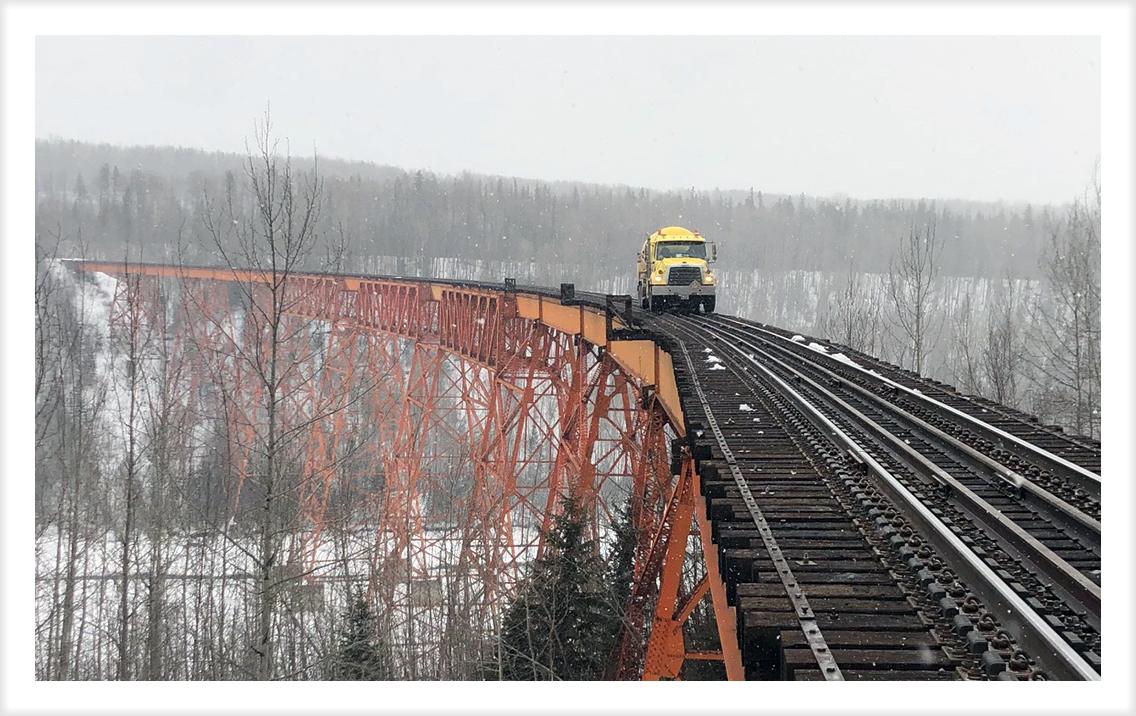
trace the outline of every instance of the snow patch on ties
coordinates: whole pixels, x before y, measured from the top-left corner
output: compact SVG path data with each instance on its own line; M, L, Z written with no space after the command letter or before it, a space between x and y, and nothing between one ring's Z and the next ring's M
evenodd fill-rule
M739 405L739 410L740 410L744 412L752 412L753 408L747 404L743 403Z
M832 358L839 361L855 367L860 367L858 363L855 362L842 353L831 354Z

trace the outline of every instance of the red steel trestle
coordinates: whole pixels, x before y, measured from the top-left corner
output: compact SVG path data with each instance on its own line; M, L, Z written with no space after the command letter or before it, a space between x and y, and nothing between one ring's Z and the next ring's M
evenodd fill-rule
M269 356L265 349L272 296L262 278L202 277L130 267L114 299L116 306L144 300L159 306L162 276L177 278L178 324L173 345L177 364L188 366L185 394L195 409L211 409L224 425L231 476L228 491L233 518L239 520L250 492L264 489L262 421L271 401L288 447L281 498L293 510L291 539L281 560L311 585L338 565L333 541L368 535L363 562L347 569L369 574L368 593L382 604L397 634L410 644L403 674L412 678L437 678L458 640L495 628L529 561L539 555L563 496L570 496L587 507L592 536L604 536L628 499L638 535L631 605L608 675L613 678L678 678L685 658L723 658L730 678L741 678L731 610L725 603L715 557L708 553L705 573L693 582L682 573L688 552L712 548L692 460L685 454L672 465L670 445L676 433L653 388L629 376L604 346L519 313L516 294L476 288L316 276L290 277L284 288L277 357L278 382L274 396L265 391ZM702 599L712 599L724 647L718 654L694 654L684 646L683 625Z

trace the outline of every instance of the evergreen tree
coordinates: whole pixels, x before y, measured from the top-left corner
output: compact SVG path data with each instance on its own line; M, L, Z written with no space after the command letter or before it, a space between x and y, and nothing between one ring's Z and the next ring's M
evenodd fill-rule
M632 500L629 498L614 525L615 539L608 557L608 583L612 591L614 603L621 615L626 610L631 598L631 592L634 585L634 559L638 535L632 512Z
M337 650L331 664L329 680L359 680L370 681L391 679L393 671L389 647L382 634L378 617L363 594L358 594L349 604L344 622L338 639Z
M607 571L595 541L585 535L586 514L575 500L566 497L552 530L545 537L545 551L521 586L518 596L506 610L498 643L498 658L490 677L508 680L593 680L602 678L619 624L619 616Z
M638 537L638 531L634 521L633 504L630 496L613 525L614 541L607 558L607 575L606 582L612 594L613 629L610 635L609 660L605 677L616 678L618 665L614 661L620 656L618 651L622 638L630 639L629 645L638 641L641 651L646 630L646 613L641 607L638 611L639 619L637 624L630 622L632 593L635 581L634 561Z
M716 619L710 597L706 596L692 612L685 629L687 649L694 651L716 651L722 649L718 633ZM724 662L715 660L692 659L685 661L680 672L683 681L726 680Z

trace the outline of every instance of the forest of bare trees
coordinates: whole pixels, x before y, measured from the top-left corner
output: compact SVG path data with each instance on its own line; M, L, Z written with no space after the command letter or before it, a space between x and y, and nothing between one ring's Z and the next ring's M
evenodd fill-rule
M351 534L360 505L338 505L345 515L337 541L340 563L331 576L342 589L326 596L340 610L314 610L312 599L323 602L323 588L310 590L294 564L304 535L297 521L297 495L315 478L305 448L314 425L361 399L359 391L297 403L319 393L308 384L323 381L322 367L346 344L332 340L317 322L289 317L299 296L291 277L320 248L316 226L324 195L316 171L293 172L289 156L281 157L266 117L239 179L249 192L238 196L236 176L219 198L207 198L202 222L212 250L231 266L252 270L250 280L238 283L241 326L211 312L202 295L170 285L159 295L142 295L155 287L129 271L129 262L146 253L141 245L124 250L125 277L80 280L57 260L61 234L42 235L37 243L36 320L36 385L37 677L43 679L209 679L348 678L353 669L375 674L355 651L383 644L383 614L360 614L357 603L367 585L365 544ZM334 470L351 455L348 448L326 458L319 470ZM189 325L212 334L189 343L179 332ZM381 655L388 679L396 676L389 644ZM367 645L343 641L363 628ZM325 253L320 259L330 271L337 256Z
M1081 435L1098 438L1101 424L1101 201L1099 172L1067 207L1011 207L962 202L860 201L765 195L758 191L665 192L477 176L442 177L354 163L282 157L265 117L245 158L159 148L126 149L61 141L37 142L35 328L36 676L41 679L240 679L559 678L596 674L598 655L619 623L618 594L592 601L599 563L583 563L564 588L585 601L555 607L605 612L591 651L577 655L538 640L534 614L551 608L550 578L523 587L494 640L478 629L447 623L433 660L418 660L413 620L375 610L371 594L380 580L373 544L358 532L376 506L351 490L330 495L325 582L311 590L299 556L307 546L295 503L318 476L349 468L370 429L360 411L382 376L349 392L320 393L319 376L348 344L317 321L291 318L296 272L348 270L499 280L505 276L626 293L636 244L657 225L686 224L712 235L730 263L720 271L721 310L819 335L1031 413ZM249 268L256 278L234 284L235 321L209 320L207 297L164 282L157 297L139 280L74 275L58 260L67 256ZM313 458L314 430L338 414L349 438ZM581 535L561 524L562 551L578 560ZM189 312L204 332L187 346L177 336ZM445 596L452 614L469 614L456 592ZM544 561L537 568L560 579L564 565Z
M1042 292L1028 303L1029 329L1034 339L1029 343L1022 359L1035 370L1028 375L1038 395L1035 405L1041 414L1060 416L1061 423L1080 435L1099 436L1100 424L1101 376L1101 192L1098 167L1086 195L1075 200L1065 215L1054 218L1047 227L1047 240L1044 250Z

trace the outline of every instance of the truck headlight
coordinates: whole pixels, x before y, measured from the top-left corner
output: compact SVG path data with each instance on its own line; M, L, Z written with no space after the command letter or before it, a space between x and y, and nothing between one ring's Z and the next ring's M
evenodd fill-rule
M655 283L662 283L663 281L663 276L659 274L656 274L652 276L652 282Z
M708 271L705 275L704 284L715 284L715 278L712 273Z

